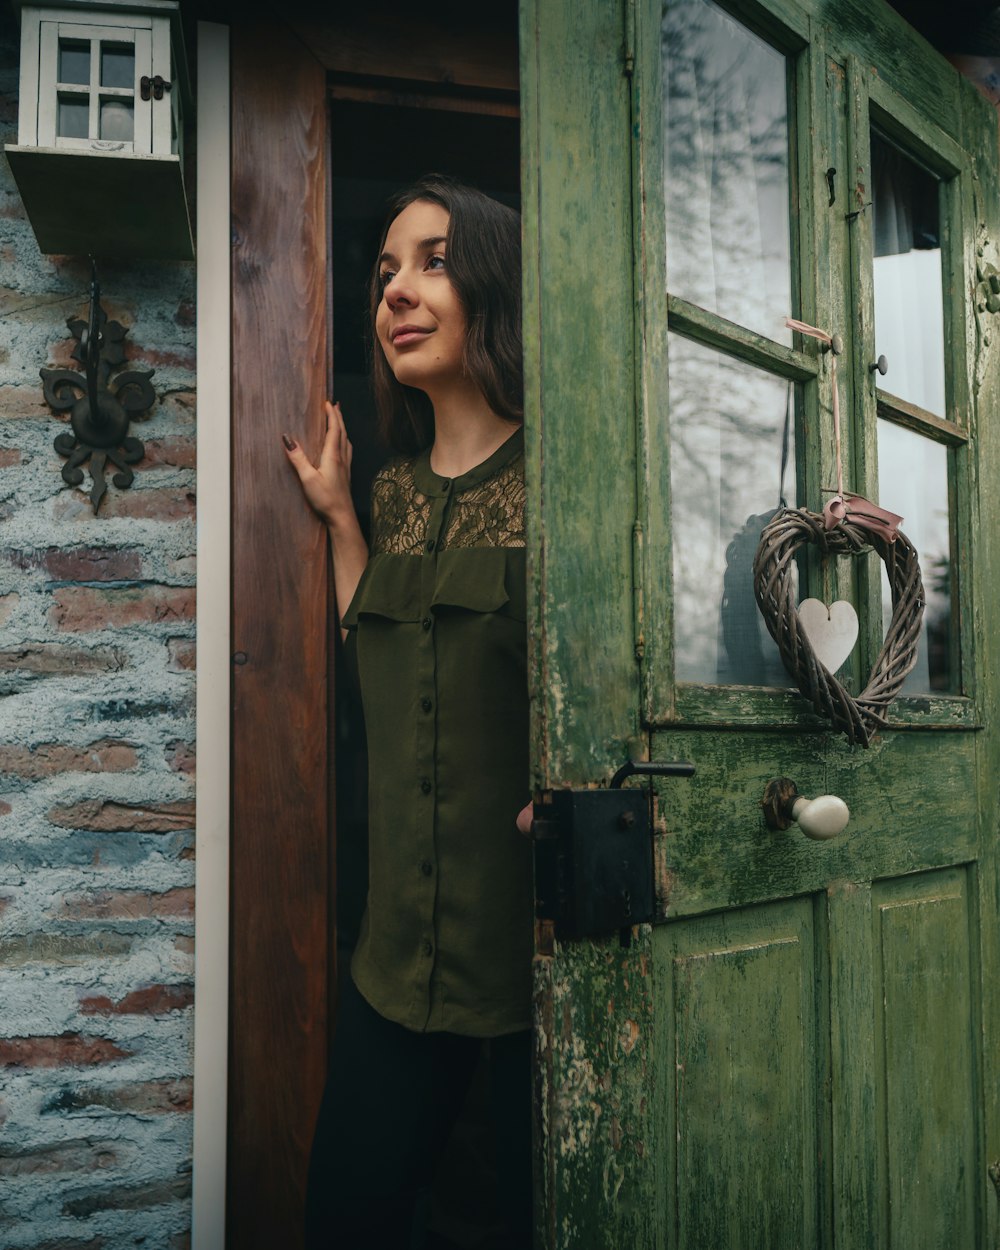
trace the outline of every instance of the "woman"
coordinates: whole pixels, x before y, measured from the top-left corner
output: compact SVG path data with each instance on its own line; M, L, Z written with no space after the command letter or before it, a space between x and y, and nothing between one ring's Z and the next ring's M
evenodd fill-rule
M370 780L368 904L349 978L344 979L328 1082L313 1147L307 1205L308 1246L419 1246L427 1188L487 1038L502 1212L517 1250L530 1246L530 1036L531 846L514 831L528 779L519 220L517 214L469 187L431 176L399 196L391 207L371 285L375 391L382 431L399 456L378 473L372 489L372 548L368 551L349 497L351 450L338 405L327 405L328 429L318 467L285 435L286 451L311 505L326 522L332 543L338 613L359 673L368 739Z

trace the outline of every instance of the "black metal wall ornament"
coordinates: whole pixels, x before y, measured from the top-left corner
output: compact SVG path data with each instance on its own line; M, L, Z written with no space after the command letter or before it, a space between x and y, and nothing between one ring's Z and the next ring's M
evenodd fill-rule
M68 485L79 486L85 477L81 466L89 460L92 485L89 494L96 515L106 489L105 470L109 460L118 470L111 479L121 490L130 487L135 477L130 466L139 462L145 454L144 443L128 434L131 418L150 409L156 398L151 382L153 369L135 369L120 373L109 381L111 369L125 363L124 338L128 330L116 321L109 321L101 305L96 263L91 257L90 302L87 320L70 317L66 323L77 343L71 356L82 364L83 372L71 369L41 369L45 399L56 412L70 411L72 434L62 433L54 441L55 450L68 459L60 474Z

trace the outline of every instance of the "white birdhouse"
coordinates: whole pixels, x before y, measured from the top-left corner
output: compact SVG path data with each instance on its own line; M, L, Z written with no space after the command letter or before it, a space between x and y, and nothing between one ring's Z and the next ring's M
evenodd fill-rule
M178 0L64 0L52 5L37 2L20 4L21 46L18 143L4 148L42 253L92 254L105 258L191 259L193 247L182 173L183 111L190 98Z

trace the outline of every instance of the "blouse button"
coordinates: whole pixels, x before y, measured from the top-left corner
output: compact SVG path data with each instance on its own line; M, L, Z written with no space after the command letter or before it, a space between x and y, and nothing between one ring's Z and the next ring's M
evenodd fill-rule
M433 952L433 945L429 940L425 939L422 943L421 949L425 956L430 956Z
M421 792L425 795L431 794L432 784L428 778L423 778L420 783Z
M421 623L424 630L429 631L432 626L432 619L428 617L423 618Z
M426 877L430 877L433 872L433 866L429 861L425 860L420 863L420 872Z
M432 710L432 700L427 697L423 697L420 702L420 706L423 712L428 713Z
M427 541L426 546L427 552L432 552L435 547L435 541L432 539Z
M446 492L450 489L452 482L445 478L442 482L442 490Z

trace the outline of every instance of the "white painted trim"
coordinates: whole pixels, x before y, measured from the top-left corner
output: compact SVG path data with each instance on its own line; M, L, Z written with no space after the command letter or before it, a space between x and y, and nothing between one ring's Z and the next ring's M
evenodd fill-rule
M230 750L230 360L231 356L229 28L222 24L198 22L197 153L197 361L198 462L212 488L199 491L197 513L197 798L195 945L193 1227L192 1250L225 1250L228 1047Z

